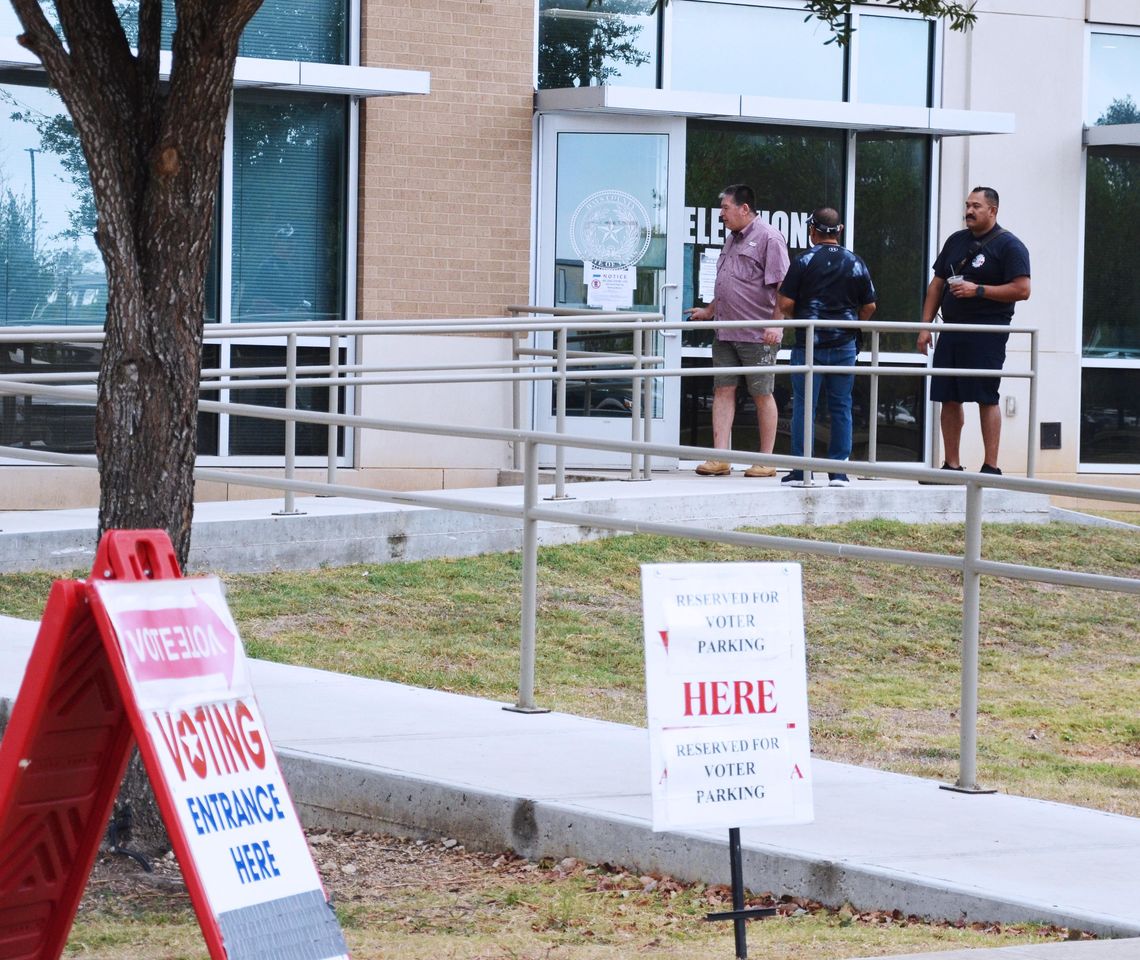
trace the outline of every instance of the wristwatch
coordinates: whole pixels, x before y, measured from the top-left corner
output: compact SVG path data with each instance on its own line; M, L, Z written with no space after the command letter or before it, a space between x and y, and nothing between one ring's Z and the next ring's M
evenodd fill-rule
M984 298L985 294L985 288L983 285L979 285L976 287L975 296L976 298L980 299Z

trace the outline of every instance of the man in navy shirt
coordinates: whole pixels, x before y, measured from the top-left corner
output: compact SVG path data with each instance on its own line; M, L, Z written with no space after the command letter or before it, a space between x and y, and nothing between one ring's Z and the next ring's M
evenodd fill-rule
M843 228L837 210L821 206L809 218L811 248L792 263L779 290L778 309L782 317L847 321L867 321L876 310L876 293L868 270L862 259L838 244ZM855 374L813 374L813 413L817 409L821 387L826 387L830 422L830 435L827 457L839 461L849 460L852 447L852 392ZM856 366L858 330L849 328L833 328L822 325L814 328L814 366ZM803 456L804 449L805 374L792 374L793 406L791 429L791 451L793 456ZM806 356L806 330L795 329L795 342L791 354L792 366L804 365ZM829 472L829 485L842 487L850 481L845 472ZM803 471L793 470L781 480L786 483L803 485Z
M990 187L976 187L965 200L965 229L950 235L934 264L934 275L925 294L923 322L932 323L940 309L944 325L960 323L1008 326L1012 320L1015 303L1030 297L1030 267L1028 250L1020 240L997 224L999 194ZM981 473L1001 474L997 465L1001 426L998 389L1001 377L931 377L930 398L942 403L941 418L945 470L961 471L960 442L964 421L963 403L978 402L984 453ZM934 356L935 368L984 369L1002 370L1008 333L963 333L949 329L940 333ZM933 336L927 330L918 335L917 349L926 355Z

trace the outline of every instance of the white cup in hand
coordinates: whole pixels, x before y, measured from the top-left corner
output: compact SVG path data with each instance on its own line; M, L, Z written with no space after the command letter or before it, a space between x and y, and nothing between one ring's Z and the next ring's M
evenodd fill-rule
M964 276L957 274L948 276L947 281L951 287L956 287L964 282Z

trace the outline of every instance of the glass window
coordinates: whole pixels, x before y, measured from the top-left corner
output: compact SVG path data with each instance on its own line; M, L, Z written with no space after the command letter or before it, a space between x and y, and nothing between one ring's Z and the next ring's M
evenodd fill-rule
M345 164L347 109L345 98L305 97L285 98L262 92L240 92L235 95L234 113L232 318L237 321L276 319L306 320L342 318L344 304L344 241L346 205Z
M258 455L280 457L285 447L285 423L261 418L233 417L230 422L229 451L231 455ZM284 368L286 361L286 349L280 346L233 344L230 349L230 365L235 368L265 367ZM328 429L325 425L298 423L296 427L296 452L298 456L324 456L328 448ZM276 388L251 388L231 392L231 401L262 406L285 407L285 390ZM329 412L329 390L327 386L306 388L298 386L296 403L299 410ZM300 347L297 351L297 365L326 365L329 360L329 351L326 347ZM344 430L338 429L338 455L343 455ZM345 393L343 389L338 392L338 409L344 411ZM345 363L346 355L342 350L340 360ZM268 375L275 380L280 376Z
M1091 125L1108 125L1140 122L1140 109L1136 106L1140 98L1140 35L1119 35L1093 33L1090 42L1089 87L1087 110L1087 122Z
M333 63L347 63L347 29L346 0L322 0L318 2L299 3L295 0L264 0L263 4L247 26L240 41L239 52L240 56Z
M712 264L725 238L719 215L719 193L727 184L748 183L755 191L759 216L783 233L793 257L807 248L807 220L812 210L825 203L840 205L844 192L845 136L844 132L705 121L688 122L685 201L687 218L683 286L683 308L702 305L700 275L702 260ZM712 446L711 409L712 377L688 376L682 378L681 443ZM732 446L737 449L757 449L757 422L752 399L743 388L738 392L739 409L734 421ZM777 376L775 395L781 413L775 451L789 453L789 427L791 411L790 383L786 376ZM693 349L712 345L713 331L685 331L682 345L690 350L683 360L684 366L707 366L711 362Z
M930 143L925 137L876 134L858 134L856 144L855 211L853 237L855 251L867 262L879 298L875 319L915 322L921 319L922 304L929 278L927 271L927 212L929 208ZM915 352L915 333L882 335L879 349L886 351ZM863 346L870 349L869 337Z
M844 97L845 52L837 43L827 43L831 36L828 26L816 18L806 18L802 10L758 7L698 0L672 0L673 14L672 27L671 88L677 90L710 91L762 96L841 101ZM738 57L724 53L726 44L741 52Z
M1135 464L1140 462L1140 369L1092 369L1086 368L1082 376L1080 460L1085 464Z
M94 242L95 210L85 162L74 128L57 94L45 87L0 83L0 286L0 325L103 323L106 305L106 281L102 260Z
M541 90L608 84L654 88L657 84L657 11L660 5L652 0L541 0L539 19L538 85Z
M858 102L926 107L930 105L930 54L932 39L932 23L921 19L870 16L865 14L859 18L855 39L859 50L856 95Z
M1117 226L1136 222L1140 215L1140 149L1123 147L1089 147L1087 158L1083 327L1083 354L1087 357L1130 359L1140 358L1140 275L1135 266L1135 256L1128 243L1121 243Z
M617 310L656 311L665 263L668 200L664 185L668 183L669 136L661 134L558 133L557 164L555 279L555 306L586 307L607 305L588 292L585 264L612 270L611 277L622 280L623 294L610 301ZM568 413L572 416L629 417L632 409L630 379L569 380L567 388ZM569 331L568 346L572 351L631 353L633 344L631 334ZM653 387L653 416L662 416L663 383L655 379Z

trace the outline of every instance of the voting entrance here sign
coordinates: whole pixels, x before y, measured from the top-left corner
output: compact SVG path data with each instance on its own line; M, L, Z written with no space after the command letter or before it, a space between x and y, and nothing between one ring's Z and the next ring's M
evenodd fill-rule
M791 563L643 564L642 571L647 708L650 742L654 830L732 827L810 822L813 818L805 654L800 565Z
M97 615L105 615L113 630L134 702L147 733L139 748L156 761L168 807L167 826L182 835L231 958L239 941L245 945L239 956L323 960L348 954L314 866L250 684L244 652L218 580L211 577L131 582L92 582Z
M212 960L348 960L347 947L314 865L252 689L242 643L217 578L182 578L167 535L161 531L110 531L101 542L90 581L59 581L54 585L0 752L0 957L56 958L61 955L87 875L90 871L133 743L137 742Z

